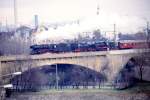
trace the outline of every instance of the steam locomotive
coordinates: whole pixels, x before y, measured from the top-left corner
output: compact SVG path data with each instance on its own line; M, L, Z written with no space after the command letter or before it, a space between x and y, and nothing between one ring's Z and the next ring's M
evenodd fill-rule
M66 43L50 44L46 44L34 45L30 46L31 50L31 53L32 55L35 54L52 53L58 53L75 52L82 52L99 51L105 51L109 49L110 50L116 50L129 49L133 49L146 48L147 46L147 42L144 40L122 40L117 42L111 41L104 41L88 42L82 42Z

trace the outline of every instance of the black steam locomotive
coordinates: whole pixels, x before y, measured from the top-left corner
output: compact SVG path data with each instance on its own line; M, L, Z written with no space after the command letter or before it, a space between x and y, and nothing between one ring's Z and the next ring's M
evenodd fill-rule
M143 40L124 40L122 41L118 41L117 43L113 41L104 41L88 42L82 42L66 43L50 44L46 44L34 45L30 46L31 50L31 53L32 55L35 54L52 53L58 53L75 52L82 52L99 51L106 51L107 49L111 50L122 49L130 49L137 48L135 49L140 48L145 48L146 44L147 43Z
M107 50L108 45L107 44L106 42L99 42L95 43L67 43L51 44L46 44L34 45L30 46L31 50L31 54L41 54L49 52L50 53L59 53L74 52L81 52L96 51L103 51Z

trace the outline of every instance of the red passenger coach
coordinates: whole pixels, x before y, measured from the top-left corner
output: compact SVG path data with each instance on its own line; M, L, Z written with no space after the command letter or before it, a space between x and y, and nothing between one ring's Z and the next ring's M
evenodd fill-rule
M122 40L118 42L118 45L119 49L138 49L147 48L149 43L150 42L148 42L145 40Z

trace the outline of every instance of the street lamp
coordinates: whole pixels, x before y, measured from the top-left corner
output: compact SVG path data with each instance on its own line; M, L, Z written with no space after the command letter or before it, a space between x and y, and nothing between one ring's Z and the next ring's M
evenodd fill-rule
M23 73L21 72L15 72L13 73L12 73L0 76L0 78L1 78L13 75L19 75ZM11 84L7 84L5 85L0 86L1 87L6 88L10 88L14 86Z
M21 72L17 72L13 73L13 75L19 75L23 73Z
M14 86L11 84L8 84L4 85L0 86L0 87L5 88L12 88Z
M4 85L0 85L0 100L4 100L5 98L6 93L8 95L7 93L9 88L10 89L13 88L13 84L6 84ZM21 72L15 72L13 73L2 75L0 77L1 78L13 75L19 75L23 73ZM10 94L9 93L9 95L10 95Z
M11 93L10 89L14 88L13 87L13 85L11 84L7 84L5 85L1 85L0 88L0 100L5 100L5 97L7 97L11 95Z
M12 73L3 75L0 76L0 78L13 75L19 75L23 73L21 72L16 72Z

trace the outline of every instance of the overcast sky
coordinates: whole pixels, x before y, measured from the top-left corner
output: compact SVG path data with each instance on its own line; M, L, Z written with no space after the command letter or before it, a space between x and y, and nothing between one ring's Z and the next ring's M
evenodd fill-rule
M144 25L146 22L146 20L150 20L150 0L17 0L18 23L23 24L29 24L33 23L33 19L35 14L37 14L41 23L46 22L64 21L71 20L81 19L88 18L93 18L96 14L97 10L97 6L98 4L100 9L99 20L101 17L103 21L103 25L105 23L109 23L110 20L115 23L119 21L125 20L132 21L136 22L140 20L140 23ZM7 20L8 24L12 24L14 20L13 19L13 0L0 0L0 22L4 24L5 24L7 18ZM139 23L135 23L138 24L140 24Z

